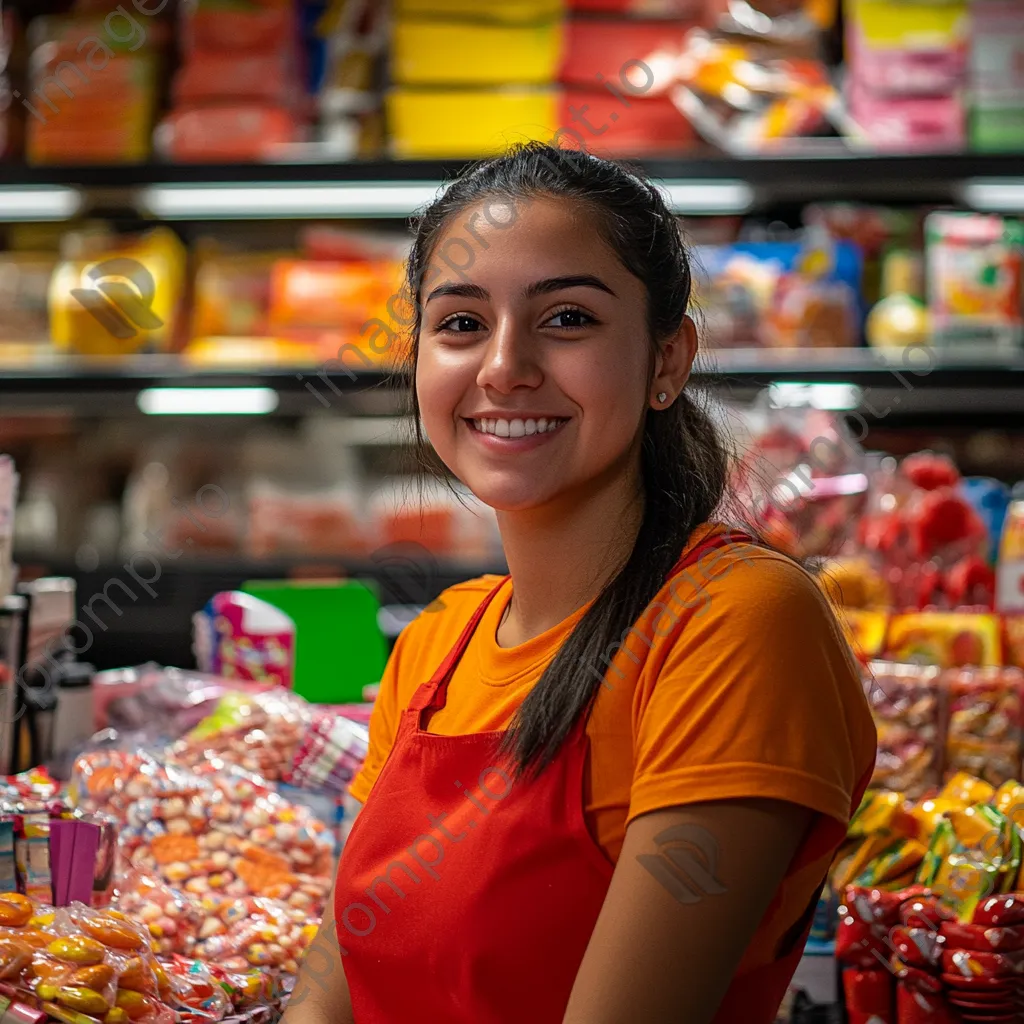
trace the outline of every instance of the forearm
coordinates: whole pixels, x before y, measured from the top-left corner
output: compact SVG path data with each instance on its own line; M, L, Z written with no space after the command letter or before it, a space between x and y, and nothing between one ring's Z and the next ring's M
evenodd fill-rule
M321 926L304 957L293 991L281 1024L354 1024L351 1000L336 931L334 911L334 887L332 887Z

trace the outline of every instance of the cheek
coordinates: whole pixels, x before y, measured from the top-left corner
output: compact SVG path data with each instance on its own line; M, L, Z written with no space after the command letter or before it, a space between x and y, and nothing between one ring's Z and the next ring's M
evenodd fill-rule
M454 429L454 411L464 391L462 376L457 366L440 359L437 351L430 344L423 344L420 348L416 364L416 388L421 417L433 443L443 444L445 435Z

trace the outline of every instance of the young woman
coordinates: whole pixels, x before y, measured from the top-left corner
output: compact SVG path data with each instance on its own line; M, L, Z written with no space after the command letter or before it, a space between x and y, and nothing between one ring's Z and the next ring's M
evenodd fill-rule
M690 268L676 223L655 187L616 164L533 143L481 164L451 184L420 221L408 268L416 314L413 329L414 406L433 448L453 474L496 511L511 576L479 578L453 587L400 634L371 719L371 752L350 793L363 804L342 856L330 911L303 968L286 1021L299 1024L769 1024L797 964L827 869L871 773L876 737L855 666L820 587L796 564L713 520L725 497L728 458L714 425L687 388L698 339L689 316Z

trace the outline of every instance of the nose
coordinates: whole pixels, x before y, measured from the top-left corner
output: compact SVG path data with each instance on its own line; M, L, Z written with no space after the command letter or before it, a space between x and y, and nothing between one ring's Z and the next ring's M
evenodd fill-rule
M537 358L538 353L529 331L517 323L513 315L502 315L486 344L476 382L480 388L491 388L501 393L509 393L520 387L537 388L543 380L543 372Z

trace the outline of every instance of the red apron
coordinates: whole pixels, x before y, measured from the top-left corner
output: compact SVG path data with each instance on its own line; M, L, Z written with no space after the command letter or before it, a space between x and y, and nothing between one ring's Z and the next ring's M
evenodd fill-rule
M401 719L394 746L347 841L340 864L335 906L339 941L356 1024L560 1024L614 870L589 833L584 818L583 782L588 740L585 720L580 720L550 766L538 778L513 784L510 768L499 759L500 732L447 736L426 732L424 714L444 707L450 678L484 612L505 579L484 600L430 681L420 686ZM770 1024L797 964L810 926L810 914L784 958L734 980L714 1024ZM720 534L687 552L670 576L696 561L709 550L737 540Z

